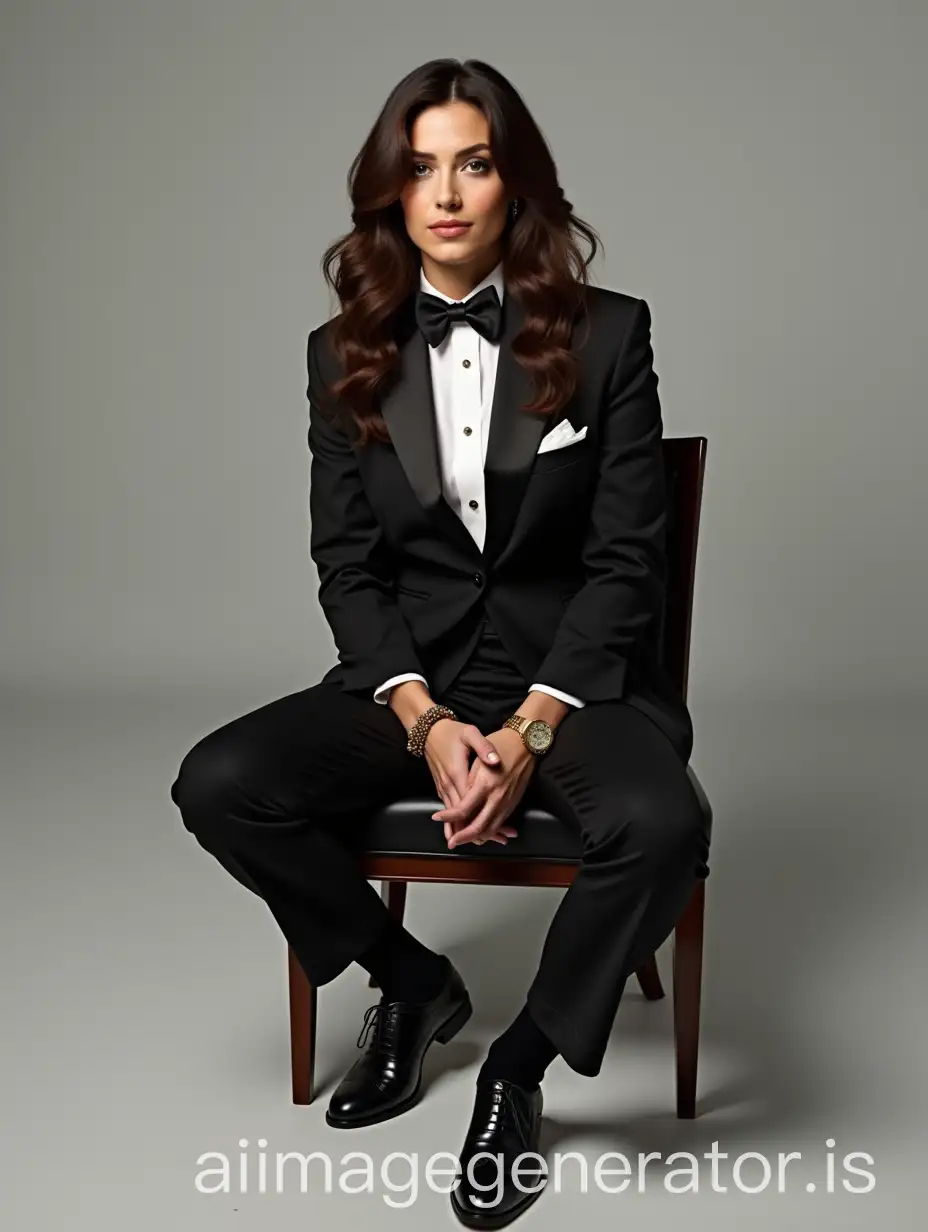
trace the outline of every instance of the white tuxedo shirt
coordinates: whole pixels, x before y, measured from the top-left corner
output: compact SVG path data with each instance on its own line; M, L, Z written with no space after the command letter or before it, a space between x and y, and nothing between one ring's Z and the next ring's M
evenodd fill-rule
M441 463L443 495L452 509L463 522L482 551L486 528L483 474L496 373L499 345L484 338L466 321L452 322L445 338L438 347L428 347ZM375 691L374 700L387 705L392 686L413 679L428 683L419 673L406 673L389 678ZM488 285L495 285L501 304L505 295L501 261L489 275L474 288L465 301ZM540 683L533 683L529 689L546 693L576 707L586 704L576 697ZM456 301L434 288L420 268L420 289L451 303Z

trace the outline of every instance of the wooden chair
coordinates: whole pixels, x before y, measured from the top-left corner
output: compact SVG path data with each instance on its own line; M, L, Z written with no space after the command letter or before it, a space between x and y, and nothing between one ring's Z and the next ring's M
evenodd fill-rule
M430 816L443 802L436 796L395 801L375 812L359 838L358 851L367 879L379 879L389 911L402 921L409 881L488 885L568 887L575 875L581 859L576 833L539 806L520 810L526 824L518 839L475 854L446 851L442 828ZM705 437L665 439L663 443L668 489L668 586L662 633L663 661L685 700L687 688L696 553L707 445ZM677 1117L695 1118L703 940L704 896L708 865L704 860L694 892L673 931L673 992ZM290 948L289 982L293 1103L308 1104L313 1098L317 994ZM647 1000L660 999L664 994L654 954L635 973ZM691 765L687 771L702 805L707 852L713 812ZM508 854L518 842L519 854Z

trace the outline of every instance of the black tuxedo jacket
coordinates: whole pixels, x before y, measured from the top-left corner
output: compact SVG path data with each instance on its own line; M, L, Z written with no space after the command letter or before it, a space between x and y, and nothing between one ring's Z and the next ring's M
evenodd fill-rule
M474 647L486 612L527 683L538 680L591 703L623 699L651 716L688 761L694 739L688 709L661 665L659 647L666 579L665 543L667 512L662 446L662 419L650 335L651 316L646 301L603 288L589 287L587 321L574 326L572 344L579 361L578 388L555 420L519 410L532 396L531 382L512 354L511 343L525 319L521 305L507 291L485 466L486 541L482 552L442 495L428 346L414 322L412 295L398 318L399 375L379 404L392 440L357 446L354 422L322 413L321 392L342 373L323 324L309 334L307 349L310 469L310 552L319 574L319 600L334 637L340 659L322 678L369 697L386 678L405 672L421 672L436 698L449 686ZM535 456L542 438L561 417L588 432L581 442Z

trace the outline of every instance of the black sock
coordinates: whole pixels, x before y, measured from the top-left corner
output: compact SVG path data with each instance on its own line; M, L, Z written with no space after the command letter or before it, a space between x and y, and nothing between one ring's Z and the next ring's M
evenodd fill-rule
M491 1045L478 1077L504 1078L531 1090L541 1082L546 1068L558 1054L558 1050L533 1019L526 1003L513 1023Z
M448 976L449 962L446 956L438 954L421 943L404 926L391 916L375 942L357 958L358 963L377 979L383 996L390 1000L421 1002L428 1001L437 995Z

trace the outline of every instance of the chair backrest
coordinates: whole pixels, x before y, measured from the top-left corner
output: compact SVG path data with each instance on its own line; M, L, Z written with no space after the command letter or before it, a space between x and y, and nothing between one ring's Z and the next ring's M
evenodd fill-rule
M661 629L661 661L685 700L687 691L697 547L708 438L700 437L664 438L663 445L668 504L667 555L668 572L666 600Z

